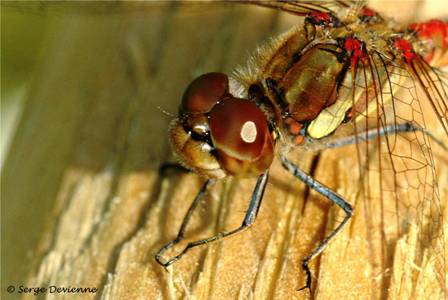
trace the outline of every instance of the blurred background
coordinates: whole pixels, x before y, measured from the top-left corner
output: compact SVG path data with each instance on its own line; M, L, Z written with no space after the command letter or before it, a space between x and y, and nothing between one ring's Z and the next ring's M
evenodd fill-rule
M1 100L1 127L2 131L1 138L1 165L3 165L4 160L9 148L10 142L17 126L24 104L25 95L34 70L39 58L43 43L44 35L49 19L45 14L39 13L27 13L19 9L2 8L1 23L2 27L1 70L2 79Z

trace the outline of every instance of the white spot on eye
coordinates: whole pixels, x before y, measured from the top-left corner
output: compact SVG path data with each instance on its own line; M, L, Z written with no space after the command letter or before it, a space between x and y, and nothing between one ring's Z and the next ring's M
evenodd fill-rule
M248 143L252 143L256 140L257 134L257 129L255 123L251 121L246 121L248 122L245 122L241 129L240 134L241 137L244 142Z

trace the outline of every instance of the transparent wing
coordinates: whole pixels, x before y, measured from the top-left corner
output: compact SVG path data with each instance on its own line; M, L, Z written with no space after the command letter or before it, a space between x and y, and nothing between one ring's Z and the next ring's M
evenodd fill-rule
M312 12L330 12L337 16L339 10L344 9L349 9L358 8L366 5L366 1L336 0L324 0L318 1L314 0L308 0L292 1L286 0L268 1L264 1L251 0L247 1L241 1L242 3L258 5L259 6L268 7L300 16L304 16Z
M448 134L448 98L446 90L446 78L444 79L440 70L434 69L426 62L422 59L415 59L409 66L413 75L419 86L421 86L438 119L447 136Z
M347 0L302 0L298 1L282 0L273 1L253 0L239 0L233 1L212 0L208 1L8 1L1 4L3 8L13 9L28 13L37 14L66 15L100 15L111 16L134 15L155 18L160 15L166 14L167 9L173 11L182 8L182 14L186 17L196 17L205 11L210 14L214 8L235 5L248 5L265 7L293 14L297 16L305 16L312 12L323 12L338 15L344 14L344 11L349 12L355 12L367 4L367 1Z
M372 249L382 249L372 257L381 270L394 270L395 273L384 274L383 285L403 286L403 277L410 280L406 283L414 286L413 293L427 295L437 286L438 295L434 295L436 299L445 295L446 271L445 243L443 223L443 203L440 197L432 138L423 131L398 132L381 136L380 132L385 128L402 124L411 124L416 127L432 132L437 126L433 120L438 120L445 130L443 138L446 142L446 108L447 100L444 82L437 72L419 59L415 61L414 65L395 60L391 61L378 52L371 52L367 61L353 73L354 83L351 87L354 108L352 125L357 136L356 141L362 190L360 194L366 216L367 227L371 230L369 241L372 245ZM423 279L419 277L426 268L433 268L435 277ZM376 137L369 139L362 134L368 129L379 132ZM406 243L406 253L400 253L400 243ZM403 254L407 258L403 261L399 261Z

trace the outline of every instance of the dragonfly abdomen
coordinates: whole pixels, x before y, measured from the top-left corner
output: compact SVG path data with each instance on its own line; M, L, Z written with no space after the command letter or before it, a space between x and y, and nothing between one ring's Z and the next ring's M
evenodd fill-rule
M442 67L448 65L448 23L440 20L434 19L425 22L415 23L409 25L408 27L410 31L416 34L418 39L416 43L414 43L416 49L422 48L422 54L426 62L435 67Z

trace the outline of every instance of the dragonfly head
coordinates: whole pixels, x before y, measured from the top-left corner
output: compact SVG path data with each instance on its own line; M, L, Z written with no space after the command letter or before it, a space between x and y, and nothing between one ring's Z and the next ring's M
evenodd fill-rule
M229 93L229 81L227 75L220 73L207 73L196 78L187 88L183 96L178 117L172 123L170 130L170 141L174 150L179 157L182 164L200 174L212 178L222 178L228 175L248 176L260 174L270 167L274 154L274 141L265 114L252 102L246 99L236 98Z

